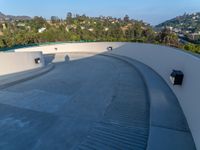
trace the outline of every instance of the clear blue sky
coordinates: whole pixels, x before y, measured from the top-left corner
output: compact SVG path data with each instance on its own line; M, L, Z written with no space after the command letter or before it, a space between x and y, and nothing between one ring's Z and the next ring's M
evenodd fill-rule
M46 18L50 18L50 16L54 15L63 18L65 17L67 12L69 12L81 14L85 14L91 16L97 16L101 15L118 17L122 17L127 13L131 18L136 19L143 20L150 23L154 25L160 23L165 20L170 19L178 15L181 15L186 12L188 13L195 12L200 12L200 0L0 0L0 11L6 14L17 15L42 16Z

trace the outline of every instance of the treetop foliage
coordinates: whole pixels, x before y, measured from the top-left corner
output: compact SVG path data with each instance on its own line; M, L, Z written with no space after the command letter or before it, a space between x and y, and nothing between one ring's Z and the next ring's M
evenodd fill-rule
M119 18L107 17L103 16L97 17L89 17L85 15L74 15L71 13L67 13L65 21L55 16L51 16L51 20L46 20L45 18L37 16L30 20L25 20L10 22L0 22L0 48L11 47L32 44L37 44L47 42L57 42L80 41L101 41L139 42L152 43L156 44L158 43L176 47L184 48L189 50L194 47L190 45L186 46L180 43L178 38L176 34L170 32L169 30L165 29L159 32L155 32L153 28L148 24L142 21L138 21L131 19L127 14L123 19ZM197 51L199 52L199 50L194 50Z

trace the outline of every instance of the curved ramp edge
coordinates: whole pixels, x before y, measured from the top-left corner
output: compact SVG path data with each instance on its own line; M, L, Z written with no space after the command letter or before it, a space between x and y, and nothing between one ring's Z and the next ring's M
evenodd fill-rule
M108 54L103 54L103 55L112 57L123 60L133 65L133 67L136 67L143 77L145 82L148 89L149 96L150 100L150 129L147 150L185 150L195 150L196 148L186 120L177 98L162 78L154 71L151 68L144 64L130 58L113 54Z
M49 72L54 69L54 65L53 64L49 64L48 66L40 68L27 71L13 74L9 75L3 76L0 77L0 89L4 89L6 88L17 84L23 82L30 80L45 74Z
M103 150L101 149L110 150L123 149L145 150L147 146L149 130L149 103L147 91L145 84L142 78L137 70L125 62L118 59L111 58L120 63L116 64L116 69L123 68L119 73L116 81L116 85L114 94L112 100L106 109L102 118L99 122L96 122L84 140L75 149L90 150L94 149L97 150Z

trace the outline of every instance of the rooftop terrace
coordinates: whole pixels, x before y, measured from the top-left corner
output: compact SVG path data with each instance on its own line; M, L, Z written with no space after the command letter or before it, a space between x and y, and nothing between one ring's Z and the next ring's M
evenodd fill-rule
M43 72L36 76L32 76L19 82L14 82L5 86L0 86L0 149L7 150L50 150L77 149L92 150L97 149L114 150L118 149L145 150L195 150L196 147L182 107L173 91L161 76L150 67L136 60L127 57L109 53L94 54L86 52L85 53L69 52L68 53L52 54L45 55L46 64L53 63L49 70L42 71L38 69L21 73L0 77L1 81L29 75L35 72Z

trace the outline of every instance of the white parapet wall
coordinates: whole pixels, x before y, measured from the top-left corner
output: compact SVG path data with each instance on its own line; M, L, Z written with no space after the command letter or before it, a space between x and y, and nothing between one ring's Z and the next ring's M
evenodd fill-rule
M42 52L1 52L0 55L0 76L10 74L16 73L33 69L39 68L45 66L43 57ZM38 64L35 63L35 59L37 58L40 58L41 62Z
M66 52L77 52L94 53L100 53L104 51L107 51L108 46L113 46L111 47L116 48L121 46L125 43L119 43L101 42L95 42L93 43L69 43L61 44L51 45L43 46L33 47L17 49L14 51L18 52L37 51L42 51L44 55L45 54L63 53Z
M200 90L199 92L200 86L200 58L185 52L177 49L164 46L154 45L150 44L128 43L117 43L102 42L98 43L72 43L44 46L28 48L19 49L15 51L41 51L45 54L55 53L62 52L83 52L98 53L102 53L107 51L107 47L112 46L114 49L110 52L115 54L128 57L139 61L147 65L157 72L166 82L172 90L176 95L182 108L187 120L196 145L197 149L200 150L200 116L199 118L200 110ZM173 69L180 70L184 73L184 78L182 86L173 86L170 80L170 75Z

